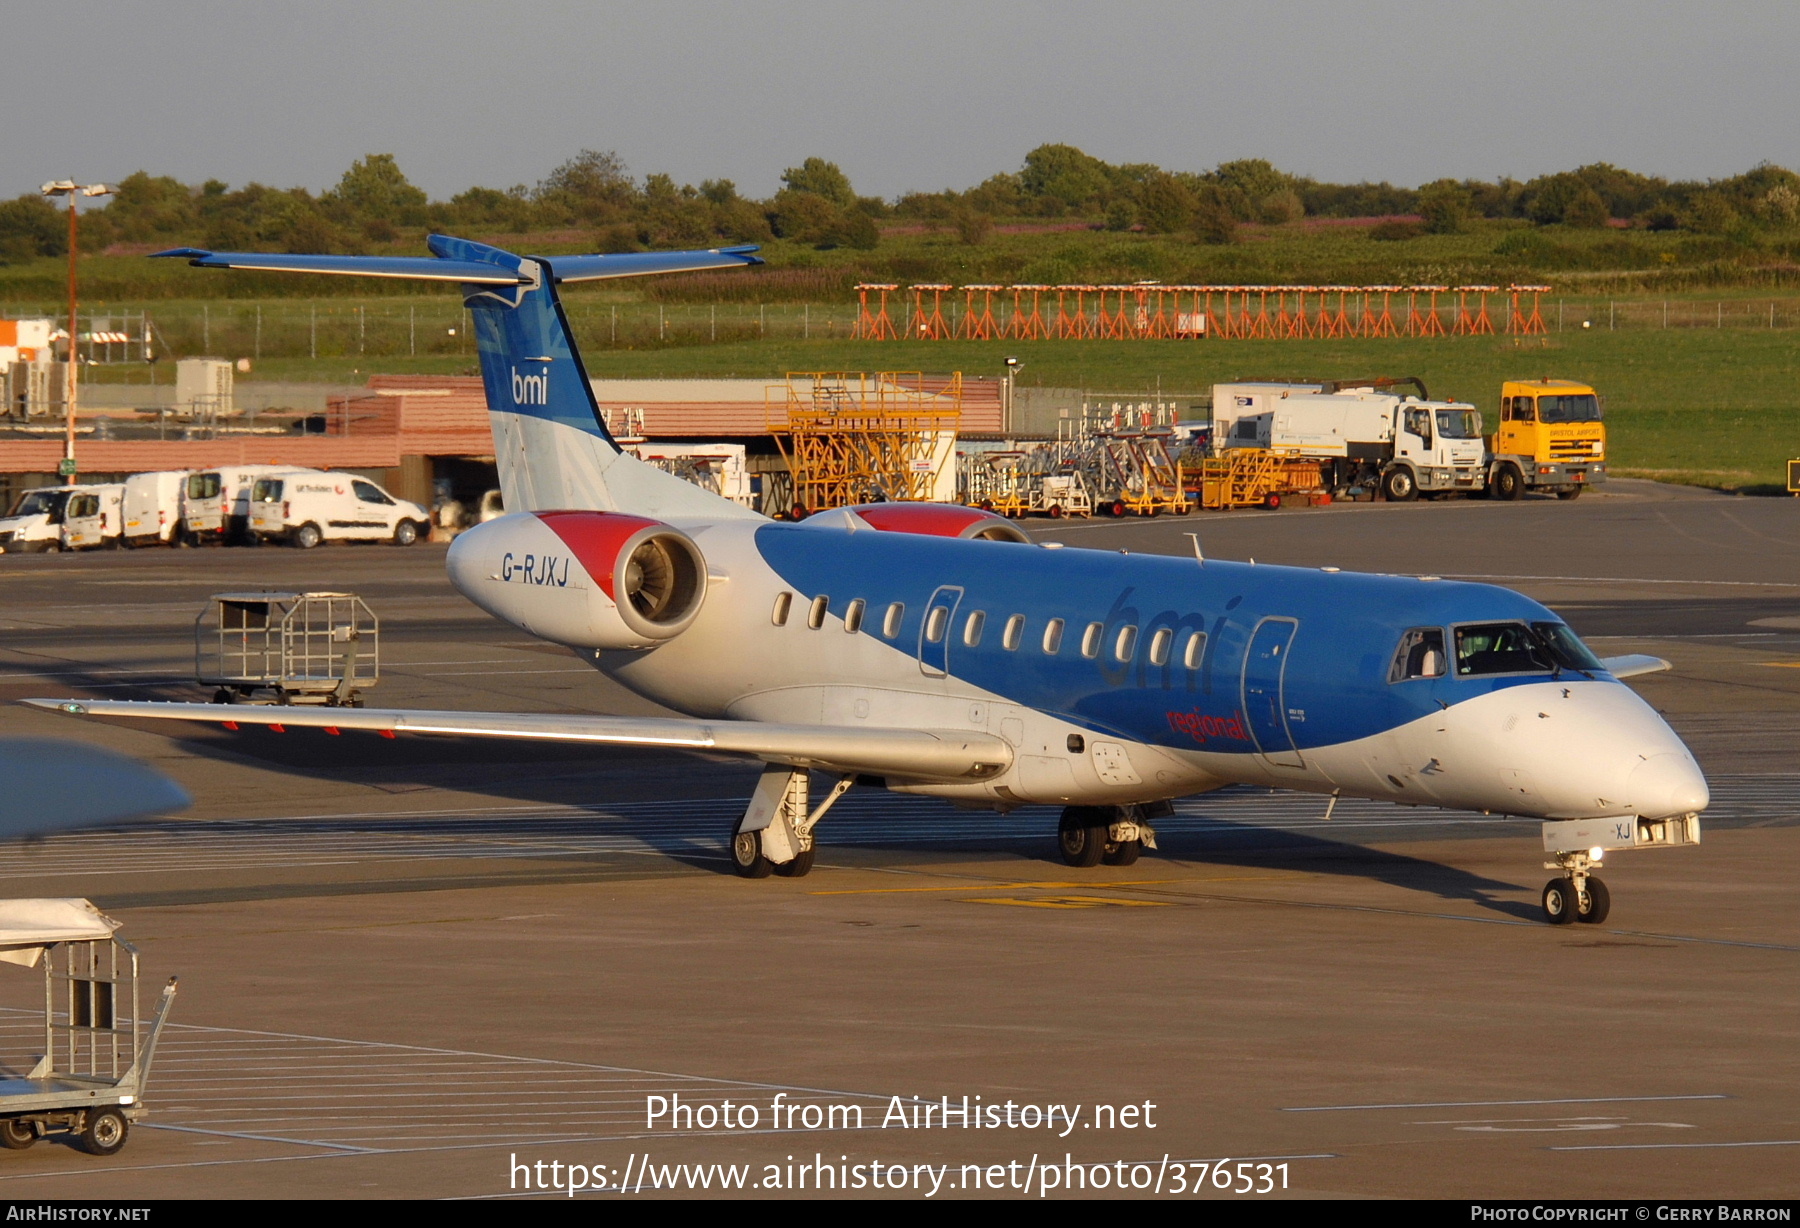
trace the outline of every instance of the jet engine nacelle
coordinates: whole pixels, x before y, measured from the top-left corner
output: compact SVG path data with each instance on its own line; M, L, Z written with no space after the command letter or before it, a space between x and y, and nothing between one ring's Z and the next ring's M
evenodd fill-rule
M595 649L645 649L670 639L690 625L700 610L706 591L707 566L697 545L684 533L662 522L620 513L571 510L509 514L473 528L454 539L446 562L454 587L486 611L541 638L575 647Z
M952 504L916 502L889 502L857 505L841 509L845 514L856 517L869 526L882 531L972 539L1025 542L1030 539L1008 520L989 510Z

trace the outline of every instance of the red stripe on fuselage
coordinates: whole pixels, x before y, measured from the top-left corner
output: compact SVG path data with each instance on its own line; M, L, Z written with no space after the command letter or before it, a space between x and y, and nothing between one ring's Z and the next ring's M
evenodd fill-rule
M569 510L565 511L542 511L533 513L557 534L583 568L600 586L608 598L616 601L614 570L622 547L626 540L643 529L660 525L658 521L620 513Z

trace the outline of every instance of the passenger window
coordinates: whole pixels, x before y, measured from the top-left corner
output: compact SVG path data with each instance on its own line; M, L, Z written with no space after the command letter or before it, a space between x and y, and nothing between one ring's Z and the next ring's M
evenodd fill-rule
M846 609L844 616L844 630L848 633L854 633L859 631L862 625L865 608L865 600L859 598L851 601Z
M882 633L885 638L893 639L899 634L905 613L905 607L903 603L894 602L889 605L885 614Z
M772 623L776 626L784 626L788 619L791 607L792 592L783 591L777 595L772 612Z
M819 595L812 600L808 615L808 625L810 629L818 630L822 627L829 609L829 597L825 595Z
M1167 663L1173 636L1172 630L1168 628L1161 628L1155 634L1152 639L1149 651L1149 660L1152 665L1161 666Z
M1403 636L1390 669L1389 683L1418 678L1433 678L1442 676L1447 668L1443 632L1439 627L1409 629Z
M1191 632L1184 647L1183 658L1184 667L1189 670L1194 670L1199 668L1204 656L1207 637L1204 632Z
M1137 625L1127 625L1119 630L1115 640L1114 651L1115 658L1122 663L1131 660L1134 654L1138 632Z
M1058 653L1062 639L1065 624L1062 618L1053 618L1048 621L1043 636L1042 645L1044 653L1048 655L1054 655Z
M1002 645L1008 651L1015 651L1020 645L1025 622L1024 616L1015 614L1009 618L1004 627Z
M975 647L979 645L983 632L985 621L985 613L981 611L975 611L968 614L963 634L963 643L969 647Z
M1096 622L1088 624L1084 632L1081 645L1081 652L1084 657L1091 658L1097 657L1099 650L1101 637L1103 632L1103 624Z
M931 609L926 622L925 633L926 640L931 643L940 643L944 638L950 613L948 608L943 606L937 606Z
M393 501L386 495L371 483L364 481L352 481L352 488L357 498L368 503L380 505L391 505Z

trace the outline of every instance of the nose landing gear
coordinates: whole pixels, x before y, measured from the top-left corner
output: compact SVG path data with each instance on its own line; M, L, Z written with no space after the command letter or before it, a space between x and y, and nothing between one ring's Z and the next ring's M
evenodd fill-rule
M1593 924L1604 922L1610 911L1610 894L1603 881L1590 873L1590 869L1599 867L1602 863L1589 857L1588 853L1568 853L1559 855L1557 860L1545 863L1546 868L1565 870L1565 876L1553 879L1545 886L1541 898L1546 920L1553 925L1563 925L1577 921Z

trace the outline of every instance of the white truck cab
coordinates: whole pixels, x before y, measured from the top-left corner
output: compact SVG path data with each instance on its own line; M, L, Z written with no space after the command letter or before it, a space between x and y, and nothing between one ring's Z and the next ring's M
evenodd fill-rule
M398 545L412 545L428 532L431 521L429 510L418 504L396 498L372 482L354 474L302 471L262 475L252 483L249 506L249 531L260 539L284 541L306 550L326 541L390 541Z
M70 495L83 488L78 486L60 486L35 489L21 495L7 516L0 519L0 553L13 554L48 552L53 553L62 550L62 529L64 510Z
M123 504L125 489L124 484L100 484L79 488L71 493L65 505L61 530L61 545L64 550L81 550L120 545L123 524Z

